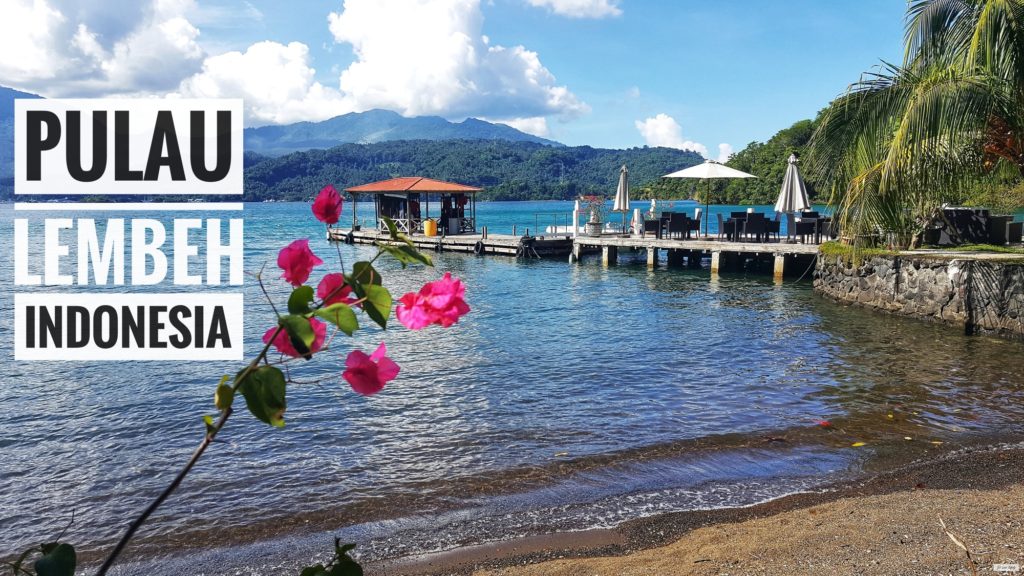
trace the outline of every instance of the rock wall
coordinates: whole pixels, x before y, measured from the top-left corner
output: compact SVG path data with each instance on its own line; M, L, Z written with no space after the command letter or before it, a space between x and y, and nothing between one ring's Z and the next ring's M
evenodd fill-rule
M922 256L873 256L857 264L843 257L819 255L814 282L815 291L840 302L873 308L900 315L943 322L961 328L968 334L987 334L1024 340L1024 262L966 258L941 258Z

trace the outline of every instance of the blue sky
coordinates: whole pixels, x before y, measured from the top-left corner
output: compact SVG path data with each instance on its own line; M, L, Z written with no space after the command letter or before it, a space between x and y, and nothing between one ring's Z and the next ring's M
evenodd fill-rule
M102 2L98 0L6 0L14 3L0 27L0 83L51 97L176 94L201 97L243 96L251 125L322 119L341 113L379 107L410 115L434 114L456 119L474 116L507 123L575 146L626 147L647 144L690 148L717 158L720 143L738 150L816 112L882 59L900 61L904 4L901 0L792 0L784 2L762 0L674 1L628 0L350 0L284 2L256 0Z

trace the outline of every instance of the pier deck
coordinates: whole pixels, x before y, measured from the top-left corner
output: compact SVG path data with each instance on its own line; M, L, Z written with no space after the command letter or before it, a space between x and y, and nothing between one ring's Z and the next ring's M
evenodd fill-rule
M819 246L815 244L776 242L763 243L724 241L707 237L691 239L661 239L622 235L604 235L600 236L579 236L575 239L571 259L578 260L584 250L588 248L600 248L604 265L616 264L619 248L647 250L647 266L654 267L658 265L659 251L666 250L668 265L682 265L684 260L689 267L697 267L705 257L710 257L710 268L713 275L723 269L739 267L748 260L765 261L770 258L774 277L778 280L783 278L787 261L801 260L810 261L818 252Z
M819 245L781 242L758 243L754 242L730 242L707 237L687 240L679 239L661 239L622 235L580 236L575 238L567 234L549 234L541 236L527 237L508 234L467 234L428 237L421 234L407 236L421 250L445 251L516 257L569 257L570 261L578 261L582 253L600 250L604 265L615 265L619 249L646 250L648 266L658 266L660 251L666 251L668 265L698 267L705 258L709 259L712 273L738 267L750 259L770 264L776 278L781 280L787 263L798 259L808 263L818 252ZM331 240L360 244L391 243L388 233L372 229L355 231L335 227L328 232Z
M465 234L429 237L421 234L407 235L417 248L424 250L445 251L493 255L536 257L565 257L573 251L573 241L570 235L563 234L559 235L552 234L533 237L514 236L509 234ZM334 228L329 231L329 239L357 244L391 243L387 232L380 232L374 229L354 231L348 229Z

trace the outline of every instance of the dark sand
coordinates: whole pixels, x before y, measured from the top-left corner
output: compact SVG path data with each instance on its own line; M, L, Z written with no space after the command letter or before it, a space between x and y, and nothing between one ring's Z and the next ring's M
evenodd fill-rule
M1024 449L1018 446L966 451L857 481L837 484L822 492L793 495L751 507L666 514L625 523L616 529L558 534L487 544L367 567L371 574L403 575L464 574L487 575L754 574L970 574L966 556L943 532L939 518L966 544L976 559L978 574L994 574L992 563L1024 563Z

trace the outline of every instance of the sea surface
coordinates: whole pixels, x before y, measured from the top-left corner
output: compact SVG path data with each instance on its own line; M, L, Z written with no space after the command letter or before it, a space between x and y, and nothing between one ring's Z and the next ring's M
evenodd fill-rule
M285 429L271 429L240 409L186 481L141 531L121 574L284 573L327 553L334 534L358 543L361 559L384 559L531 534L614 526L623 521L664 512L751 504L970 446L1024 438L1024 343L963 335L956 329L836 305L812 294L809 278L774 285L770 277L660 268L650 272L640 252L620 255L620 266L605 269L590 256L579 263L438 253L433 270L381 260L378 267L396 298L449 271L465 282L471 312L454 327L411 332L396 322L384 332L366 322L354 338L339 335L323 358L291 364ZM217 381L241 366L231 362L13 362L12 218L40 219L55 213L16 213L7 205L0 207L4 247L0 255L0 359L0 407L5 419L0 431L0 557L52 538L69 524L65 538L89 556L109 548L129 521L164 487L201 439ZM312 249L333 267L339 256L305 204L271 203L245 206L246 270L262 274L271 297L283 304L289 291L275 265L277 250L295 238L309 237ZM359 397L340 378L344 356L352 347L371 352L382 340L401 367L400 376L375 397ZM477 217L495 233L537 226L541 215L571 212L571 202L481 203ZM254 355L274 317L253 276L245 284L247 349ZM339 245L345 265L373 257L373 247ZM173 286L120 288L126 291L174 290ZM101 220L116 214L72 214Z

